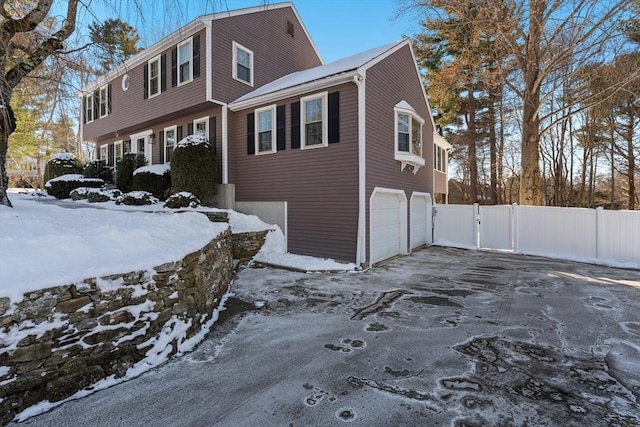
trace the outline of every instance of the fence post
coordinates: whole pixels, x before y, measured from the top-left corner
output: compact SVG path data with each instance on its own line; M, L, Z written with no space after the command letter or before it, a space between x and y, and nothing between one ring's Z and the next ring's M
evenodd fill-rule
M512 248L514 253L518 252L519 241L518 228L518 204L514 202L511 206L511 228Z
M603 207L597 207L596 210L596 259L600 261L603 257L604 241L604 211Z
M474 202L473 206L474 228L473 227L474 235L474 245L477 250L480 246L480 236L479 238L480 229L479 204Z

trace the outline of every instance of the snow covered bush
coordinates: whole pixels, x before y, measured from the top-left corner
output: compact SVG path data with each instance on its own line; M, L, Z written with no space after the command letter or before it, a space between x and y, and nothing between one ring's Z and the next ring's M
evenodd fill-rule
M69 174L79 174L83 172L83 167L73 154L64 152L63 153L53 154L45 166L44 179L45 183L54 178Z
M116 176L115 183L117 188L123 192L128 192L134 190L133 185L133 172L137 169L146 165L147 162L143 154L125 153L122 158L118 161L116 169Z
M188 192L180 192L170 196L165 202L164 207L174 209L190 207L193 208L197 207L201 205L200 201L192 194Z
M170 165L165 164L146 166L136 169L133 173L133 182L132 186L134 190L146 191L151 193L160 200L165 200L169 194L171 187Z
M74 200L81 200L85 199L92 203L98 202L115 201L122 194L119 190L115 189L96 188L86 187L79 187L70 192L70 197Z
M85 178L80 174L67 174L49 180L46 182L45 187L48 194L60 199L69 198L72 191L80 187L86 187L99 188L104 184L103 180L95 178Z
M133 205L137 206L150 205L159 203L159 199L154 196L151 193L143 191L133 191L126 193L117 198L116 204Z
M217 184L216 157L212 147L204 137L196 135L190 135L180 141L177 145L173 153L171 161L171 179L173 192L179 192L184 191L189 192L199 199L204 205L211 206L215 203L215 199Z

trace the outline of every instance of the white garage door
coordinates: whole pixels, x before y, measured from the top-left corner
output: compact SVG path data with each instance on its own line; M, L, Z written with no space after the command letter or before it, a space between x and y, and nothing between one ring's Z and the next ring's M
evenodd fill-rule
M431 219L430 212L432 203L431 200L431 196L427 193L422 193L414 192L411 197L410 204L410 248L413 249L423 245L432 243L431 240Z
M376 188L372 194L370 201L370 242L371 252L370 259L371 264L381 261L399 254L406 253L407 241L407 216L406 197L403 191L398 190L382 189Z

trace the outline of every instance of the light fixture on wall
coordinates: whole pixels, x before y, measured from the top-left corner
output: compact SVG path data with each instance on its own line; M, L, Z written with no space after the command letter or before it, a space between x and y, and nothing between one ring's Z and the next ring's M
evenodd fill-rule
M150 134L148 137L149 144L153 144L154 142L154 134Z

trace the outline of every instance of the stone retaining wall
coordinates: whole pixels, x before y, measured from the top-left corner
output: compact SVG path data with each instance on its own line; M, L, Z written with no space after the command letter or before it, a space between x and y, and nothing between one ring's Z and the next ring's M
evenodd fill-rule
M98 278L90 278L78 283L31 292L15 307L11 307L7 298L0 299L0 424L6 423L23 410L41 401L59 402L101 379L121 378L134 372L143 364L168 357L186 346L185 340L207 330L211 324L214 311L227 290L233 274L232 245L231 233L227 230L201 249L190 254L178 261L158 266L148 271L138 271Z

